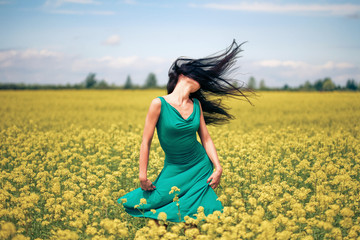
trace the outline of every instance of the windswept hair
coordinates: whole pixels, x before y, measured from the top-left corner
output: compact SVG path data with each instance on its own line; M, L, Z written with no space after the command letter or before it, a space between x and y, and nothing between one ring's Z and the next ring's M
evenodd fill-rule
M169 80L167 84L167 91L169 95L174 89L177 83L179 75L182 74L196 81L200 84L200 90L190 94L190 98L196 98L200 101L202 108L204 117L206 124L223 124L234 118L234 116L228 113L228 108L221 103L221 98L214 99L213 97L229 96L235 98L248 101L252 105L248 97L251 94L255 95L254 91L248 87L243 87L244 83L239 87L237 84L238 80L230 78L229 74L235 69L231 69L235 63L239 53L243 50L240 49L242 42L239 46L234 39L232 43L223 53L216 53L204 58L196 59L192 59L184 57L179 57L172 65L169 70Z

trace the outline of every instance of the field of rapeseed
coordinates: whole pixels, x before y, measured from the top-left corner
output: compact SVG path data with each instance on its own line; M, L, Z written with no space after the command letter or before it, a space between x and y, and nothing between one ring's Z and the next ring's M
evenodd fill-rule
M143 125L151 99L165 94L163 90L133 91L74 91L0 91L0 167L0 239L257 239L360 239L360 93L312 93L260 92L252 107L246 102L230 99L226 101L236 119L226 126L208 127L224 170L221 183L216 192L225 208L223 213L215 212L206 218L199 207L197 220L188 218L188 224L180 223L157 226L152 220L130 217L116 201L123 194L138 187L138 160ZM164 154L155 133L150 151L148 177L154 181L163 166ZM182 190L174 188L173 194ZM164 223L167 216L161 215Z

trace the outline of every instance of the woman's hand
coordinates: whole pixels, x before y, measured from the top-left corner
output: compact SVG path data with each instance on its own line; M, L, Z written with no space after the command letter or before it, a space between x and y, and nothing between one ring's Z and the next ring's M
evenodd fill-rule
M212 175L208 178L207 183L211 182L210 183L209 185L214 189L220 184L220 180L222 173L222 169L219 169L212 173Z
M140 186L142 190L147 191L152 191L156 188L149 179L144 179L146 180L140 180Z

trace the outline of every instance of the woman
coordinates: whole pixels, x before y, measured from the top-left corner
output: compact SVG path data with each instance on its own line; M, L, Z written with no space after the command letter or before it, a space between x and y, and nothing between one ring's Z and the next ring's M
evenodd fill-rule
M250 89L236 87L226 75L235 62L237 55L241 50L234 40L230 47L221 54L199 59L179 58L173 63L169 71L169 80L167 86L168 95L153 99L146 118L140 152L139 171L140 188L134 190L119 198L117 202L122 203L129 215L140 217L146 217L155 219L162 218L166 213L166 220L173 222L184 222L185 215L196 219L198 207L203 206L205 215L224 210L221 202L217 200L217 196L213 189L218 188L223 170L219 161L215 147L205 124L213 124L224 123L232 117L221 104L221 101L209 100L210 95L221 96L243 97L249 101L243 90L251 93ZM156 127L160 143L165 153L164 167L155 181L151 182L147 177L147 171L149 152L155 128ZM197 141L196 133L197 131L202 144Z

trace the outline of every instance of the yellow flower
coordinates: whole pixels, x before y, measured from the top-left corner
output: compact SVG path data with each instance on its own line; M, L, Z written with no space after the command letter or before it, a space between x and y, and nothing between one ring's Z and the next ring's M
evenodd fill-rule
M206 220L199 227L200 233L190 229L185 223L175 224L168 233L163 226L149 225L135 230L136 218L128 218L126 211L120 211L117 218L104 220L103 211L114 204L114 200L135 189L139 170L137 161L143 128L143 111L135 111L145 108L144 103L154 95L155 91L110 91L104 92L95 90L90 92L67 91L46 93L31 91L18 94L11 92L0 92L0 100L5 109L10 109L0 122L1 155L0 198L0 239L43 238L42 233L49 229L49 239L70 239L90 238L95 240L110 239L217 239L298 239L311 240L316 238L319 228L324 239L356 239L360 236L358 198L360 164L358 158L360 127L356 122L360 115L359 94L341 92L327 93L306 93L264 92L263 99L259 99L258 108L248 108L231 99L227 100L235 117L247 116L242 125L235 121L226 126L208 127L218 150L218 156L223 168L222 187L216 190L218 198L224 205L224 211L207 216L202 212L195 213L196 220L180 214L180 189L173 185L168 192L177 206L179 218L196 225L202 220ZM148 169L149 179L155 179L163 165L164 154L157 136L152 139L155 152L151 150L152 167ZM27 229L32 220L39 224L39 231L32 237ZM140 197L136 211L143 213L142 207L149 203ZM108 110L117 109L119 103L126 114ZM155 219L161 210L150 209ZM96 115L93 109L83 107L85 103L95 107ZM132 104L122 104L131 98ZM120 203L130 202L122 198ZM64 223L59 231L60 221ZM271 114L275 109L278 114ZM13 223L5 221L10 218Z
M255 198L251 197L248 199L248 201L254 208L256 206L257 202Z
M172 190L168 193L170 194L174 193L176 191L180 192L180 189L178 187L174 186L170 189Z
M10 222L5 222L5 223L1 225L0 230L0 237L3 236L5 240L6 239L8 238L12 235L16 233L16 228L14 224Z
M66 240L77 240L78 238L78 237L77 233L67 229L63 230L59 229L56 233L56 234L53 239Z
M342 216L347 217L352 217L354 216L354 212L350 209L348 207L344 207L346 208L343 208L340 212Z
M136 209L140 207L139 205L135 205L134 208Z
M97 233L97 229L95 227L89 226L87 227L85 232L87 233L85 234L91 235L95 235Z
M31 238L27 237L23 236L25 235L19 234L15 236L11 239L14 240L28 240Z
M223 203L225 203L226 200L227 202L227 196L224 194L220 195L217 199L219 201Z
M141 198L140 200L140 204L147 204L147 200L145 198Z
M192 228L185 230L185 235L188 239L192 239L196 237L198 234L199 236L199 230L196 228Z
M160 212L158 215L157 219L160 220L166 221L167 217L167 214L164 212Z
M350 217L346 217L340 221L340 225L345 228L347 229L352 227L353 225L352 219Z
M174 186L171 188L171 189L175 191L179 191L180 193L180 189L178 187Z
M280 232L276 233L276 239L283 240L285 240L290 239L290 238L292 234L290 231L285 231L287 230Z

